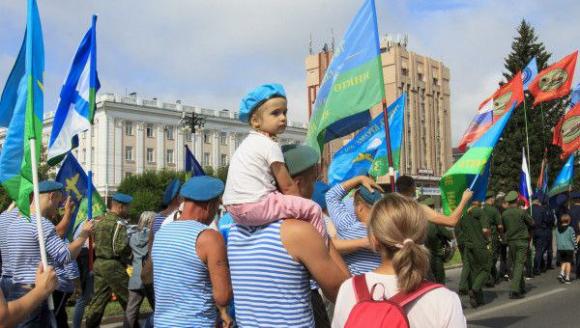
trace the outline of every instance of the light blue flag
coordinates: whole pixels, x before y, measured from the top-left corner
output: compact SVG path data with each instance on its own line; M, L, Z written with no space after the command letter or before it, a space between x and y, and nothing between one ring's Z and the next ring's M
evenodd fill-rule
M580 83L572 90L571 95L570 105L568 110L573 108L575 105L580 103Z
M95 61L96 51L95 28L94 24L87 32L83 38L79 47L74 57L68 76L61 90L59 103L55 114L50 138L48 146L48 164L53 165L58 164L70 150L78 146L78 134L88 129L92 121L92 110L90 104L90 98L100 87L97 75ZM95 16L92 20L96 20Z
M555 180L554 184L548 193L548 197L552 197L560 193L567 192L572 184L574 179L574 163L575 157L574 153L571 154Z
M342 182L358 175L367 175L380 176L388 173L384 117L382 113L363 129L347 144L340 149L334 156L330 165L328 173L328 182L332 185ZM406 94L403 94L393 103L388 107L389 123L391 142L391 147L393 154L393 161L396 169L398 169L400 149L403 135L404 111L406 100Z
M538 73L537 62L536 57L533 57L527 65L522 72L522 79L524 90L524 91L529 89L528 88L529 84L533 81Z

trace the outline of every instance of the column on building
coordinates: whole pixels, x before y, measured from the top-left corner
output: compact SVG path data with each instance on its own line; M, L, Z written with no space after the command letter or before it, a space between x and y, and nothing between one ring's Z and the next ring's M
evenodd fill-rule
M176 143L175 141L174 158L177 172L178 171L180 171L184 170L184 155L185 151L184 142L184 133L183 128L176 126L175 128L177 132Z
M157 132L156 137L157 135L156 150L156 156L157 170L162 170L165 166L165 158L164 154L165 150L165 141L164 143L165 135L165 125L161 124L157 126Z
M201 164L203 159L203 131L197 129L194 135L194 155L197 161Z
M220 150L219 152L220 144L220 130L216 130L212 132L212 165L216 171L220 166Z
M140 174L144 172L144 134L143 134L145 122L136 122L136 145L135 156L136 170L136 174Z
M228 139L229 150L228 161L231 162L234 153L237 147L237 133L233 132L231 134L230 132L228 136L229 140Z
M104 196L105 187L107 184L107 175L106 171L108 168L108 149L107 145L109 140L108 133L109 133L107 116L103 113L100 115L95 115L95 122L94 126L95 132L95 151L93 154L94 160L93 173L94 171L93 179L93 183L99 192Z
M114 154L114 159L112 164L114 168L114 172L113 179L114 184L118 186L121 182L123 177L123 167L125 162L124 155L123 130L123 123L124 123L122 119L116 119L115 122L114 137L114 141L113 143L115 151Z

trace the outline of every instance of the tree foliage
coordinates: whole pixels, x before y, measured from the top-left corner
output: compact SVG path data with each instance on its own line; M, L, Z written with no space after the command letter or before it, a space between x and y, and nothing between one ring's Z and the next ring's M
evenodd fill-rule
M517 190L519 183L519 176L522 160L522 148L526 146L525 117L527 115L529 147L530 176L531 174L533 187L540 173L542 160L546 148L549 167L549 181L553 181L563 164L559 157L561 151L559 147L551 145L552 133L554 127L563 114L568 102L568 97L548 102L532 107L533 99L530 95L526 94L525 104L520 105L514 112L504 131L503 135L495 148L492 160L492 176L490 186L492 190L497 191ZM544 44L539 41L534 29L528 22L522 20L512 44L511 51L505 60L505 69L504 76L507 81L524 68L532 58L536 57L539 71L547 67L551 55L545 48ZM503 80L500 84L507 82Z

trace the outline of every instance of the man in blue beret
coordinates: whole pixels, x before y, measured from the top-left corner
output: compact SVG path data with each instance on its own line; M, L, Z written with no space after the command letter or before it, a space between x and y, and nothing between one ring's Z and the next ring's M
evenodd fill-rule
M127 265L131 263L131 257L132 251L128 243L127 228L127 220L129 205L132 201L132 196L118 192L112 196L111 208L95 226L95 260L93 265L94 279L94 295L88 307L86 314L86 323L87 327L99 327L104 311L110 299L113 292L116 296L124 311L126 310L128 295L128 284L129 278L126 271Z
M158 231L154 241L151 255L153 263L155 298L156 306L154 316L155 327L215 327L218 319L218 306L221 320L224 321L224 327L230 327L231 323L226 307L232 295L229 270L227 262L226 248L224 240L220 233L208 227L217 213L220 203L220 198L224 190L224 185L221 180L208 176L196 176L188 180L181 189L180 195L184 200L182 213L180 217L166 224Z
M9 300L15 300L25 295L34 288L37 266L41 259L36 224L34 200L31 192L30 220L22 216L17 208L5 212L0 215L0 245L3 256L2 285L8 291L3 290ZM58 234L53 223L48 219L57 215L58 208L64 199L63 185L53 180L47 180L39 183L40 196L39 201L41 213L41 221L49 264L56 267L61 267L69 263L77 257L83 245L92 231L94 223L90 222L85 223L78 238L67 245ZM43 302L22 323L22 327L44 325L51 315L47 302Z
M341 283L349 277L348 269L334 248L326 245L324 239L310 223L299 220L288 219L277 221L257 227L234 224L231 228L228 238L228 257L230 265L236 313L236 320L240 326L261 327L315 327L315 321L312 304L312 298L317 296L310 290L310 278L316 281L329 300L334 301ZM284 160L290 175L297 186L301 196L308 198L312 197L314 183L318 174L318 165L319 157L315 150L308 146L294 145L283 149Z

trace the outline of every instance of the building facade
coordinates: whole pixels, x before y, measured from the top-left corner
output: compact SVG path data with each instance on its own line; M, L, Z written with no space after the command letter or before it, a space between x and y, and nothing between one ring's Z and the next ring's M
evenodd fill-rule
M405 123L402 152L400 158L400 174L405 175L410 175L428 185L435 185L441 176L452 164L451 126L450 117L450 73L448 68L440 61L407 50L406 42L394 42L384 38L381 42L381 54L387 104L393 103L404 91L408 94L405 112ZM305 61L308 98L308 114L312 112L318 88L332 57L332 51L329 50L307 56ZM326 160L329 160L328 156L339 148L351 138L347 137L330 145ZM370 110L375 118L382 109L378 106Z
M102 195L107 196L111 195L125 177L151 170L157 171L165 169L183 171L185 164L185 144L189 147L200 164L205 167L210 166L216 169L227 166L235 150L249 132L248 125L238 120L238 113L227 110L215 110L175 103L165 103L155 99L143 99L136 96L121 96L114 94L102 94L97 97L96 110L93 127L93 135L89 139L88 132L84 132L79 135L79 147L73 150L74 155L86 171L88 166L87 157L87 149L90 144L93 150L92 160L95 186ZM289 121L286 131L278 138L281 144L303 143L306 135L306 124ZM184 113L193 113L205 119L205 125L192 133L190 128L185 126L183 118ZM47 113L44 120L43 131L43 144L46 149L52 127L53 113ZM0 134L0 147L4 140L5 129Z

